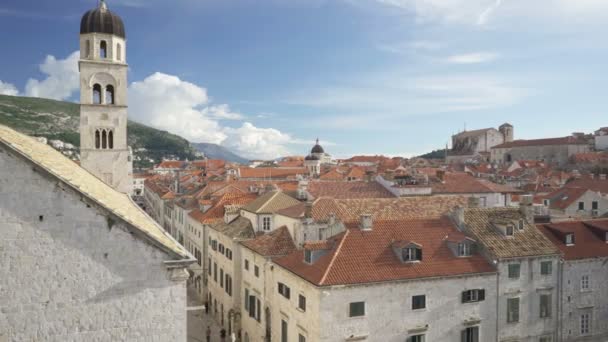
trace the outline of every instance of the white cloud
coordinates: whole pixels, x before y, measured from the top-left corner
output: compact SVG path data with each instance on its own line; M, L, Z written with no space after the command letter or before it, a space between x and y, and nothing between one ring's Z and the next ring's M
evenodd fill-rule
M476 52L478 53L473 53L457 55L450 56L446 58L446 62L454 64L474 64L490 62L498 58L498 54L489 52Z
M39 80L31 78L26 82L25 92L25 96L48 98L59 100L64 100L70 98L79 88L79 73L78 68L79 52L75 51L66 58L57 60L54 56L48 55L43 63L39 65L40 71L47 76L44 80Z
M288 153L284 145L290 141L290 136L272 128L259 128L248 122L244 122L239 128L225 127L220 124L219 120L236 120L241 119L242 115L231 111L227 104L211 105L205 88L182 80L178 77L157 72L141 81L132 83L129 88L129 116L135 120L179 135L193 142L206 142L224 145L246 157L268 159L275 158Z
M19 94L19 92L17 88L12 84L3 82L0 79L0 95L8 95L15 96Z

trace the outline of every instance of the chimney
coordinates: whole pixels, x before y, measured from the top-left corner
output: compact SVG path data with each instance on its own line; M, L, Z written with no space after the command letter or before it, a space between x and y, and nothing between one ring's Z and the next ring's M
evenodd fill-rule
M360 219L360 229L364 231L371 231L373 226L372 215L370 214L361 214Z
M468 208L479 208L480 203L480 199L477 197L472 196L468 198Z
M606 180L606 174L600 174L599 177L600 180Z
M464 207L459 205L454 208L451 214L453 220L461 231L465 222L464 216L465 212L465 208Z
M302 180L298 182L298 185L297 192L296 196L298 200L306 200L308 196L307 195L307 186L308 182L303 180Z
M445 170L437 170L436 173L436 177L442 182L444 182Z
M335 213L330 213L329 216L328 223L330 226L335 224L336 220L336 216Z
M531 224L534 224L534 216L533 207L532 205L533 199L532 195L521 195L520 198L520 210L521 214L525 216L526 221Z

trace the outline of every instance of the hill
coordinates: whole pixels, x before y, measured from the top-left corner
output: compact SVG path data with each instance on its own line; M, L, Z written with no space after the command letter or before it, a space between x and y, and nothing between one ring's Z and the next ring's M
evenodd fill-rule
M212 159L221 159L232 162L243 164L250 162L248 160L240 156L221 146L216 144L206 143L192 143L192 146L198 151L204 153L207 158Z
M434 150L431 152L418 156L418 158L429 159L444 159L445 157L445 149L437 149L439 150Z
M76 147L80 146L80 139L78 131L79 119L79 104L69 102L57 101L46 99L0 95L0 123L29 135L61 140L70 143ZM134 151L135 167L148 167L154 162L158 162L164 157L177 157L181 159L195 159L196 151L187 140L165 131L155 129L133 121L128 121L127 141Z

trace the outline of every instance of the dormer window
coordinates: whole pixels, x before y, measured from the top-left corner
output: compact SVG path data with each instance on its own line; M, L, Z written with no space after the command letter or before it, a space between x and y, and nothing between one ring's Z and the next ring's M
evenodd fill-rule
M311 264L312 264L312 251L310 250L305 250L304 253L304 259L306 263Z
M421 261L422 259L422 251L420 248L414 247L408 247L402 249L402 260L405 262Z
M471 245L467 243L459 243L458 246L458 256L470 256L471 254Z
M524 228L524 221L523 219L519 219L518 224L518 228L519 230L523 230Z
M569 233L565 235L565 243L567 246L571 246L574 245L574 234L570 233Z
M505 229L505 235L508 236L513 236L514 234L514 226L512 225L507 225Z

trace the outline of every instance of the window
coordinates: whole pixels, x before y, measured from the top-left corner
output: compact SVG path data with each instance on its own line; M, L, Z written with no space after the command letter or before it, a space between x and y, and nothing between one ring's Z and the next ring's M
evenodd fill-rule
M585 206L584 202L578 202L578 210L585 210Z
M551 317L551 294L541 294L540 297L540 317L543 318Z
M107 85L106 87L105 100L105 104L115 104L114 95L114 87L111 85Z
M588 275L583 275L581 279L581 290L584 291L589 290L590 288L590 276Z
M304 253L304 259L306 263L311 264L312 264L312 251L310 250L305 250Z
M542 336L544 337L540 337L539 342L552 342L552 337L550 336Z
M425 295L417 295L412 297L412 310L424 309L426 306L426 299Z
M107 147L107 134L106 130L102 130L101 136L102 138L102 149L106 149Z
M285 320L281 320L281 342L287 342L288 340L288 324Z
M98 149L101 147L101 139L100 132L101 131L97 130L95 132L95 148Z
M515 263L513 264L509 264L508 267L508 277L514 279L516 279L520 277L520 264L515 264Z
M209 268L208 269L208 275L211 276L211 258L208 258L208 264L207 264Z
M103 59L107 58L107 45L106 41L103 41L103 39L100 43L100 58L104 58Z
M263 230L265 231L269 231L271 228L271 218L269 217L264 217L263 220Z
M246 312L248 312L249 306L249 291L250 290L246 289L244 291L244 307Z
M253 295L249 295L248 300L249 298L249 302L247 306L248 308L249 317L253 317L256 321L260 322L261 318L261 304L260 300Z
M224 245L220 243L218 247L218 249L219 253L224 254L224 249L225 251Z
M508 225L506 226L505 235L508 236L513 236L514 234L514 226L512 225Z
M550 261L544 261L540 263L541 272L541 275L551 275L552 273L552 262Z
M462 303L466 303L482 301L485 300L485 290L483 289L474 289L472 290L467 290L462 292Z
M586 335L590 334L590 313L583 313L580 317L580 334L582 335Z
M244 268L245 270L249 270L249 260L245 259L244 262Z
M225 256L230 260L232 260L232 253L231 249L227 248L226 249Z
M415 335L408 337L406 341L409 342L422 342L426 341L424 339L425 335L423 334L418 334L420 335Z
M90 45L90 41L88 39L85 44L85 57L88 58L90 57L90 49L91 49Z
M592 204L592 210L597 210L599 209L599 205L598 201L593 201Z
M403 261L418 261L422 260L422 250L419 248L413 247L409 247L407 248L403 248L402 253L402 257Z
M302 311L306 311L306 297L302 296L304 295L299 295L298 300L298 308L302 310Z
M213 267L213 277L215 282L217 283L217 263L214 262Z
M466 243L459 243L458 246L458 255L461 256L470 256L471 254L471 248L470 244Z
M113 132L114 131L110 130L108 132L108 147L109 149L113 149Z
M365 314L365 302L353 302L349 304L349 317L357 317L364 316Z
M102 97L101 99L102 93L102 89L100 84L94 84L93 89L93 96L92 100L93 104L101 104L102 102Z
M565 241L566 245L574 245L574 234L570 233L565 235Z
M285 298L290 299L290 288L284 284L280 282L278 282L278 293L285 297Z
M230 275L226 274L225 277L226 277L225 282L226 285L225 288L226 293L230 296L232 296L232 279Z
M220 287L223 288L224 286L224 273L223 269L220 268Z
M543 202L544 206L547 206L547 208L550 204L550 200L546 199L544 199Z
M508 298L507 301L507 323L514 323L519 322L519 298Z
M518 222L518 228L519 230L523 230L524 228L524 221L525 220L521 219Z
M121 44L117 44L116 60L121 61L122 55L122 53Z
M477 327L469 327L461 331L461 342L479 342L479 328Z
M298 342L306 342L306 337L301 334L298 334Z
M254 275L257 277L259 277L259 268L256 264L254 267Z

